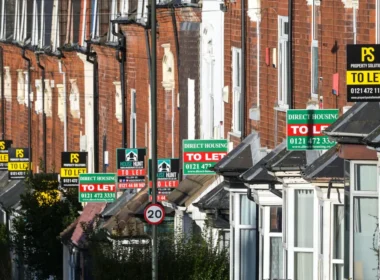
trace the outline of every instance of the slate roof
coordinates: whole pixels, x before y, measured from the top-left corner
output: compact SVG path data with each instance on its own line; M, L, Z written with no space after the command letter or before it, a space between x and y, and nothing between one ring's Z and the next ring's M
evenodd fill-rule
M331 148L320 157L311 164L307 166L307 167L303 172L303 176L305 180L312 181L325 179L329 180L335 178L344 178L344 160L338 156L337 149L337 145Z
M222 182L212 190L204 196L197 202L192 204L197 207L202 211L209 210L229 210L229 205L230 197L229 193L224 187L228 185L226 182Z
M249 169L260 158L260 154L258 152L260 147L259 138L257 133L252 133L245 138L242 142L231 151L212 168L213 171L220 173L224 176L237 176Z
M209 185L215 181L217 176L213 175L188 175L185 179L180 182L179 186L170 193L167 200L179 206L187 206L191 204L203 191L209 187Z
M274 157L280 152L286 149L286 143L285 141L279 145L252 167L242 174L241 174L239 178L244 182L250 183L252 184L254 183L259 184L264 183L262 184L269 183L276 183L277 179L273 176L269 174L268 175L268 170L265 165L266 163Z
M8 180L8 173L4 171L5 172L0 172L0 204L6 209L14 207L19 203L21 194L25 193L25 182L22 180Z
M106 205L106 203L88 203L84 208L78 220L74 231L71 238L71 242L77 246L82 247L85 240L85 237L82 226L82 223L89 223L93 222L94 218L103 211Z
M307 165L311 163L318 158L320 152L312 150L308 151L289 151L285 148L280 151L269 160L267 162L265 165L266 168L271 171L300 171L306 168Z
M323 132L332 138L339 143L343 143L362 144L363 138L367 136L374 130L379 127L380 123L380 102L359 102L355 104L344 114L336 121Z

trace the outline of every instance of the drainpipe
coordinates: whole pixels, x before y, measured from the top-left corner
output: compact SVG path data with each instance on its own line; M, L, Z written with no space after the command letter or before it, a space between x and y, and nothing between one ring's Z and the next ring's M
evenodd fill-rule
M245 107L246 102L245 98L246 94L246 76L245 78L246 72L245 73L246 67L246 15L245 0L241 0L241 60L241 88L240 105L241 117L240 115L241 121L241 141L243 141L245 137L246 131L245 132L246 112Z
M257 32L257 108L259 111L260 113L260 26L261 18L259 19L261 16L260 12L257 12L256 30ZM275 144L276 146L276 141Z
M293 24L293 0L289 0L288 3L288 24L289 32L288 39L289 44L288 51L287 57L288 55L288 93L287 91L288 99L288 103L289 109L293 109L294 105L293 94L292 95L293 87L293 64L292 60L293 44L292 40Z
M5 108L6 104L5 100L4 91L5 90L4 83L5 79L4 78L4 54L3 49L4 48L0 47L0 62L1 80L1 93L2 107L1 117L2 123L2 138L4 141L5 137Z
M40 53L36 51L36 58L38 67L41 69L41 74L42 102L42 118L43 138L43 160L44 164L43 168L43 172L46 172L47 162L47 152L46 133L46 123L45 104L45 67L40 64Z
M356 6L357 5L353 4L353 36L354 44L358 43L356 42L357 40L357 28L356 13Z
M98 130L99 132L98 115L99 108L98 101L98 66L97 57L96 53L91 51L91 41L87 41L87 58L86 60L92 64L93 64L93 73L94 77L93 82L93 88L94 92L93 103L94 108L93 112L94 128L94 136L93 134L94 140L94 173L98 173L99 171L99 138Z
M59 63L59 73L62 74L63 79L63 83L64 107L64 146L64 150L66 153L67 149L67 101L66 82L66 73L62 71L62 62L60 58Z
M28 71L27 69L28 75L28 84L27 88L28 96L27 100L28 110L28 153L29 151L28 164L29 175L30 177L32 173L31 164L32 153L31 150L32 145L31 126L32 118L31 111L32 113L31 106L30 98L31 90L31 73L30 69L31 67L31 63L30 59L25 56L25 46L22 50L22 57L27 63Z
M119 63L120 69L121 92L122 106L122 146L123 148L127 146L126 123L126 116L125 101L126 97L125 86L126 88L125 81L125 73L126 51L126 38L120 28L119 31L120 32L116 32L115 24L117 24L113 21L111 21L112 23L112 33L113 35L118 37L119 47L118 45L118 49L116 52L116 58Z

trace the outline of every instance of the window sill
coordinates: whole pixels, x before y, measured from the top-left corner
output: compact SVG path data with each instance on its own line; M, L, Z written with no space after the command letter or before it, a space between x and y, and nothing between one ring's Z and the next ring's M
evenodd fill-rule
M276 107L274 107L274 110L282 112L288 112L286 111L290 108L289 107L288 105L280 105Z
M241 132L229 132L229 135L239 138L241 138Z

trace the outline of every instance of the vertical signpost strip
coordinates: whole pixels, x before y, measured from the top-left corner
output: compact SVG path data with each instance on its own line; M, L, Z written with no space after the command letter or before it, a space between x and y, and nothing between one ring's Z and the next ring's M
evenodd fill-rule
M156 49L156 1L151 1L151 49L152 53L151 70L151 98L152 132L151 140L152 150L152 162L155 164L152 164L152 203L155 204L157 196L157 134L157 110L157 104L156 100L157 96L157 91L156 86L157 80ZM152 225L152 279L157 280L158 276L157 247L157 225Z

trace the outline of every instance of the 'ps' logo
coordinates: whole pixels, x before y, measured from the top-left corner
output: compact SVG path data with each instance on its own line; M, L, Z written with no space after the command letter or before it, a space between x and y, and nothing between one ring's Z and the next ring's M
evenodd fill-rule
M373 47L362 47L361 50L361 61L363 62L367 61L368 62L373 62L375 59L375 54L374 56L375 50Z
M79 154L77 153L71 153L70 156L70 162L73 163L78 163L79 161Z
M0 150L5 150L5 142L4 141L0 141Z
M22 149L16 149L16 157L19 158L23 158L24 156L24 150Z

